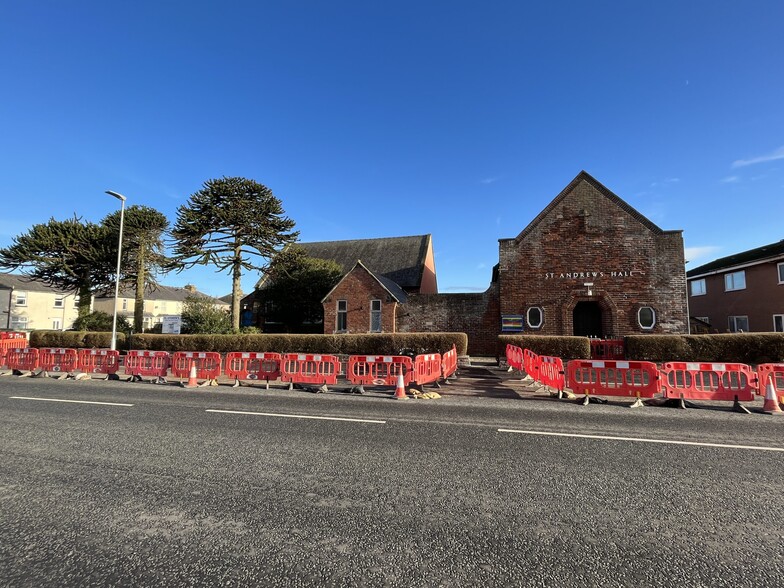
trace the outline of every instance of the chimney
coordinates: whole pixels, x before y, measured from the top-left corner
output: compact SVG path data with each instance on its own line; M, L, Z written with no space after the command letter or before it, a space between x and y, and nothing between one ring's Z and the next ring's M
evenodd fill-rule
M195 286L191 284L188 284L184 286L184 289L192 293L195 293L197 290Z

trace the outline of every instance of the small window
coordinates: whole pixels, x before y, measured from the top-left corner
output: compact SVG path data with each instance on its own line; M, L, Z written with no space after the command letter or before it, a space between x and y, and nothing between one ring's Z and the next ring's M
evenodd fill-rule
M12 316L11 320L10 329L13 330L26 330L28 327L28 317L24 316Z
M749 332L749 322L747 316L729 316L728 321L729 331L734 333L745 332Z
M780 284L784 284L784 263L779 263L778 265L777 263L778 277L778 283Z
M27 292L23 291L15 291L15 306L27 306Z
M774 328L774 332L784 332L784 314L780 314L776 315L773 315Z
M61 330L61 324L62 326L61 319L59 318L52 318L51 321L52 326L52 330Z
M121 307L122 310L127 310L128 308L128 300L127 298L123 298L122 300Z
M347 331L347 300L337 300L337 310L336 331L341 332Z
M638 310L638 322L641 328L645 330L649 330L653 329L656 323L656 314L654 309L646 306L642 307Z
M702 279L693 280L690 282L691 292L691 296L698 296L706 294L706 282L704 278Z
M536 329L541 327L543 323L543 312L542 308L538 307L531 307L527 310L526 317L526 321L529 327L533 329Z
M725 274L725 291L730 291L741 290L746 288L745 277L745 271L741 271Z
M706 323L709 324L710 324L710 320L708 316L703 316L699 317L695 317L696 319Z
M54 301L54 307L57 308L62 308L64 305L64 296L62 295L56 295Z
M80 300L80 299L79 295L75 295L77 296L74 296L74 307L77 308L78 308Z
M371 300L370 321L370 331L375 333L382 332L382 324L381 319L382 315L381 310L381 300Z

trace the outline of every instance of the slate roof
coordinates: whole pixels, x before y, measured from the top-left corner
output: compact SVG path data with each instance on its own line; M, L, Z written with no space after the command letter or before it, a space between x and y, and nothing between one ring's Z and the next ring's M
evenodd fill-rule
M153 286L148 284L145 289L144 299L152 301L156 300L175 301L183 302L188 296L196 296L210 299L217 304L227 304L223 301L198 291L192 291L183 287L175 287L160 285ZM135 289L131 288L121 288L119 297L131 299L135 298ZM114 291L110 293L105 293L102 295L97 295L96 298L114 298Z
M339 264L345 274L353 268L358 260L376 275L387 278L403 289L415 290L420 287L425 265L426 257L431 240L431 234L425 235L367 239L297 243L296 245L302 247L310 257L328 260L333 260Z
M700 275L723 270L742 265L751 264L755 262L772 261L778 258L784 258L784 239L777 242L721 258L695 268L688 270L687 275L689 278Z
M664 231L622 199L615 194L594 178L589 174L583 170L530 222L516 238L518 242L526 236L559 205L562 200L582 181L586 181L609 200L613 204L624 211L639 222L653 233L658 235L670 232L680 232L678 231Z
M11 289L24 291L41 292L45 292L61 294L73 294L73 291L68 291L49 285L42 281L34 280L24 275L8 273L0 273L0 289Z

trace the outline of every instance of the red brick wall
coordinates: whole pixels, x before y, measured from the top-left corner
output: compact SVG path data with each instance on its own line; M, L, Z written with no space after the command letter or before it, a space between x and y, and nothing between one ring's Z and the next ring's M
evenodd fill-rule
M642 306L651 306L656 312L655 333L685 333L688 329L683 243L680 231L657 233L632 214L620 207L588 181L582 180L523 238L499 240L500 313L524 315L531 305L544 309L544 323L540 329L525 332L552 335L573 335L573 309L580 300L597 302L602 310L602 324L604 337L644 333L638 324L637 311ZM586 283L592 283L590 295Z
M382 321L382 332L395 333L395 316L397 303L382 285L362 267L356 267L347 274L324 302L324 333L334 333L337 325L337 300L347 300L348 305L347 322L347 333L370 333L370 316L371 300L377 299L381 301Z

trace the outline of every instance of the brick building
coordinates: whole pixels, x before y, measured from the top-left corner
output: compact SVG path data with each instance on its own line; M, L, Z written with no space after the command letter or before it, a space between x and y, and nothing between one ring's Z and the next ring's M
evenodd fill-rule
M499 262L484 293L437 294L431 236L302 244L312 257L337 260L347 272L337 286L323 299L324 333L421 332L455 331L468 333L470 354L497 354L500 333L613 337L644 333L688 333L688 317L682 232L661 229L585 172L581 172L516 238L499 240Z
M721 258L690 270L687 274L689 285L689 306L691 315L706 324L711 332L784 332L784 240Z

